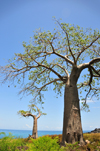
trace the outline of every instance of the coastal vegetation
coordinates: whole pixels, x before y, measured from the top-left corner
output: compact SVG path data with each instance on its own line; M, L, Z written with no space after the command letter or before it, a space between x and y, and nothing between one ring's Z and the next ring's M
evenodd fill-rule
M87 133L83 134L83 137L86 142L87 139L89 143L86 144L82 146L81 147L78 143L80 142L75 142L74 144L66 143L65 146L61 146L62 137L61 133L60 135L49 135L40 137L36 139L30 138L14 138L11 134L10 132L9 136L5 136L1 139L0 140L0 151L34 151L32 150L37 151L100 151L100 133L93 133L89 134ZM3 134L4 136L4 133L0 133Z
M88 98L92 98L94 95L98 100L100 96L100 80L99 82L100 74L100 32L97 30L93 30L89 28L84 29L79 26L74 25L66 23L62 23L54 18L54 20L56 23L56 28L54 28L53 32L47 31L40 29L35 31L34 34L29 43L23 42L23 47L25 51L22 53L15 53L14 58L10 59L7 65L0 67L0 72L2 75L2 82L8 81L12 81L16 83L16 85L20 84L22 86L19 93L30 95L28 94L32 94L33 102L36 101L44 104L44 97L45 91L49 91L49 86L52 85L52 89L57 93L57 97L63 94L64 89L64 109L62 141L63 147L65 144L65 142L74 144L74 143L79 141L80 144L83 145L85 144L83 137L81 118L80 109L80 100L83 100L83 108L87 106L87 102L86 102ZM84 90L84 96L82 94ZM41 139L43 138L38 138Z

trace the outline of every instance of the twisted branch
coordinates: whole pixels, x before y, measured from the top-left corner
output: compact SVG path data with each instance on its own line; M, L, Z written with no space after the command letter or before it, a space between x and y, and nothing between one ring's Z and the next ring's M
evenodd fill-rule
M100 34L98 37L93 40L90 44L85 47L83 46L82 50L81 51L78 55L76 59L76 63L77 62L80 56L83 52L94 44L94 42L95 42L100 38Z

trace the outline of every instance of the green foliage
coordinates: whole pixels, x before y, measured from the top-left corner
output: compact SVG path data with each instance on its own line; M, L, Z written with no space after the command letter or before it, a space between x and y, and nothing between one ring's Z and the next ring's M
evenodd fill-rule
M12 139L15 137L11 135L13 134L9 133L9 136L6 136L1 139L0 140L0 151L18 151L17 147L20 146L22 146L26 143L22 140L24 139L17 138L19 139Z
M85 111L86 112L90 112L89 107L90 106L86 103L84 102L80 103L82 104L81 110Z
M65 146L64 150L69 151L73 150L77 151L77 150L79 147L78 142L77 142L73 144L70 144L66 143L66 148Z
M30 104L29 106L28 104L29 110L30 111L19 110L17 113L22 116L27 117L34 115L32 112L35 111L33 112L37 112L37 116L40 112L41 115L46 115L46 113L44 113L41 111L40 110L35 104ZM44 102L41 103L44 104ZM42 108L43 110L43 107ZM29 113L29 114L28 115L28 113Z
M6 135L5 132L0 132L0 135Z
M29 151L34 151L32 150L37 151L55 151L60 149L59 143L58 145L57 142L57 138L53 139L51 139L51 138L47 136L48 137L43 136L45 137L40 137L36 140L33 140L32 138L32 143L28 145L29 149Z
M17 113L23 116L25 114L29 112L27 111L21 110L20 109Z
M20 151L18 150L26 151L24 150L29 151L59 151L84 151L88 148L87 147L91 149L89 150L96 150L100 149L100 135L99 133L95 134L91 133L93 134L83 134L83 136L85 140L88 140L92 143L83 146L79 146L78 142L77 142L73 144L66 143L66 146L64 147L60 147L59 143L60 143L58 138L62 137L60 136L62 135L52 135L40 137L37 139L31 139L33 138L28 139L16 138L14 140L14 136L10 135L12 134L10 132L9 136L4 137L1 139L0 140L0 151Z
M47 115L47 113L40 113L43 115Z
M30 110L35 112L39 112L39 110L40 109L36 108L37 107L33 104L29 105L28 106Z

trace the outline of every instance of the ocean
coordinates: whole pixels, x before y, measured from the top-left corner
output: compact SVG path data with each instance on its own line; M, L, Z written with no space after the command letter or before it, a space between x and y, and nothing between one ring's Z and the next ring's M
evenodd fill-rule
M30 135L32 134L32 130L18 130L4 129L0 129L0 132L5 132L6 136L10 135L9 134L9 133L13 133L11 134L16 138L17 137L18 139L18 137L22 138L26 138ZM62 134L62 131L41 131L43 130L40 131L39 129L38 134L38 138L40 136L47 135L51 135L58 134L56 135L61 134ZM92 130L83 130L83 133L89 132ZM3 133L2 135L1 133L0 138L4 137Z

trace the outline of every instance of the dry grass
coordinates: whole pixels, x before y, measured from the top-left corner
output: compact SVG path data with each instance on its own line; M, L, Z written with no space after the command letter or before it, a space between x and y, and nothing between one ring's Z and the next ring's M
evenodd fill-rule
M100 143L100 133L94 133L88 134L90 133L87 133L83 134L84 139L86 140L87 139L92 142L97 141L95 142L99 141Z
M73 145L75 144L72 145L68 144L67 143L65 148L64 151L68 151L66 150L70 151L90 151L88 150L93 151L100 151L100 133L94 133L88 134L90 133L87 133L83 134L83 136L84 140L88 140L92 143L88 144L84 145L85 146L80 146L77 144ZM47 135L50 137L53 139L53 138L58 137L58 143L60 144L62 140L62 134L58 135Z

